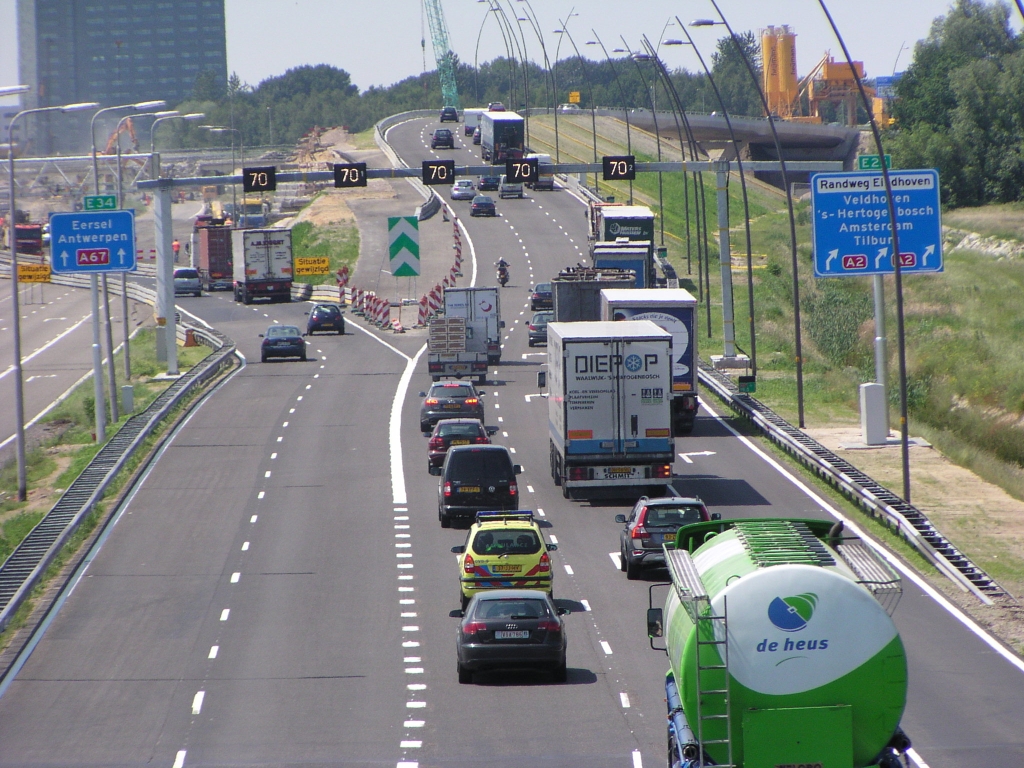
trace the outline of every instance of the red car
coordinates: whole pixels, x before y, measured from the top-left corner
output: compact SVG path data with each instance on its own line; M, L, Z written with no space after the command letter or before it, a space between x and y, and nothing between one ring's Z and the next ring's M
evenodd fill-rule
M443 419L435 425L430 437L428 445L428 471L432 474L438 474L450 447L454 445L487 444L491 443L488 431L479 419L470 419Z

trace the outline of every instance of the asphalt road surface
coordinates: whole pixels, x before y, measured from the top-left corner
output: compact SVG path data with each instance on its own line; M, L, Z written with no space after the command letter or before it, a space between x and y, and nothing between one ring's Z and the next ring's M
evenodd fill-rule
M618 506L565 501L548 476L546 402L535 387L544 349L526 346L527 288L583 258L586 248L583 205L564 190L498 202L499 218L464 220L480 266L478 284L490 284L499 255L512 263L510 284L501 293L506 324L503 360L484 387L488 422L522 465L522 507L535 510L556 544L554 595L567 609L569 682L556 685L543 674L481 675L475 685L458 685L455 672L457 573L450 547L465 541L465 531L441 529L437 520L437 480L426 473L426 445L417 428L418 392L428 387L422 332L379 336L351 317L346 335L309 338L310 362L258 362L258 334L273 322L303 324L306 304L242 306L223 293L178 302L237 340L249 363L195 410L153 466L0 703L0 765L51 766L329 765L656 766L665 761L664 655L649 648L644 622L649 590L664 574L631 583L618 569ZM904 725L923 761L933 767L1024 764L1024 674L923 587L909 578L895 618L909 652L911 685ZM677 442L676 490L700 496L722 516L830 516L826 505L704 409L692 436ZM471 161L467 148L432 153L422 145L435 125L418 120L392 129L389 138L410 164L437 155Z

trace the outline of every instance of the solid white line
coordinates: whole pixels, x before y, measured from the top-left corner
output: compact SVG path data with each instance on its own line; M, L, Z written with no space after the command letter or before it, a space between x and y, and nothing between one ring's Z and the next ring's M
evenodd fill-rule
M176 753L175 759L172 765L172 768L183 768L187 752L185 750L181 750Z
M408 361L400 379L392 404L389 427L389 444L390 450L393 505L407 505L407 496L404 473L404 465L401 438L402 407L417 363L427 348L424 343L413 358L405 357Z
M205 691L198 691L195 695L193 700L192 707L192 714L197 715L201 713L203 702L205 695Z
M621 557L619 552L610 552L609 555L616 569L619 569L621 566Z
M35 350L31 354L22 357L22 366L58 342L66 336L74 331L91 318L91 313L90 313L42 346ZM0 374L0 380L15 370L12 364Z
M409 356L404 353L400 350L387 342L375 333L363 327L357 322L350 322L347 327L352 327L362 332L405 359L409 361Z
M931 768L920 756L913 748L909 748L906 753L914 762L918 768Z
M606 641L600 641L600 644L606 655L612 655L612 650L610 644Z
M842 520L846 529L863 540L880 554L895 568L912 581L949 613L996 652L1020 671L1024 673L1024 661L1003 647L1000 642L990 635L969 617L948 601L936 590L915 572L910 569L886 549L867 537L858 527L784 467L745 437L739 434L702 400L701 404L705 410L751 450L830 514L838 520Z
M632 753L632 758L633 768L643 768L642 763L642 758L640 750L634 750Z

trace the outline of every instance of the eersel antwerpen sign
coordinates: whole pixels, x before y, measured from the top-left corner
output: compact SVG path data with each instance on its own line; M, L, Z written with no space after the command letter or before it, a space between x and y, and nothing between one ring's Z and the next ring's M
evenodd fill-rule
M126 210L96 212L54 213L50 217L52 271L57 274L70 273L92 273L134 271L136 267L136 252L134 222L134 211Z
M844 173L815 174L811 178L814 261L815 276L830 277L892 274L894 269L890 218L884 182L881 172L853 172ZM897 221L901 271L907 273L943 271L938 172L928 169L889 172Z

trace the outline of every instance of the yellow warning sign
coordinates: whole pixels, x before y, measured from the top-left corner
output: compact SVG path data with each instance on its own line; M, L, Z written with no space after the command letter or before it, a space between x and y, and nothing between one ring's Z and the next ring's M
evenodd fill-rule
M301 275L325 275L330 273L329 258L325 257L297 257L294 261L294 274L298 276Z
M570 91L569 94L569 103L575 104L579 104L581 100L581 96L580 91Z
M51 281L51 272L49 264L18 264L18 283L47 283Z

